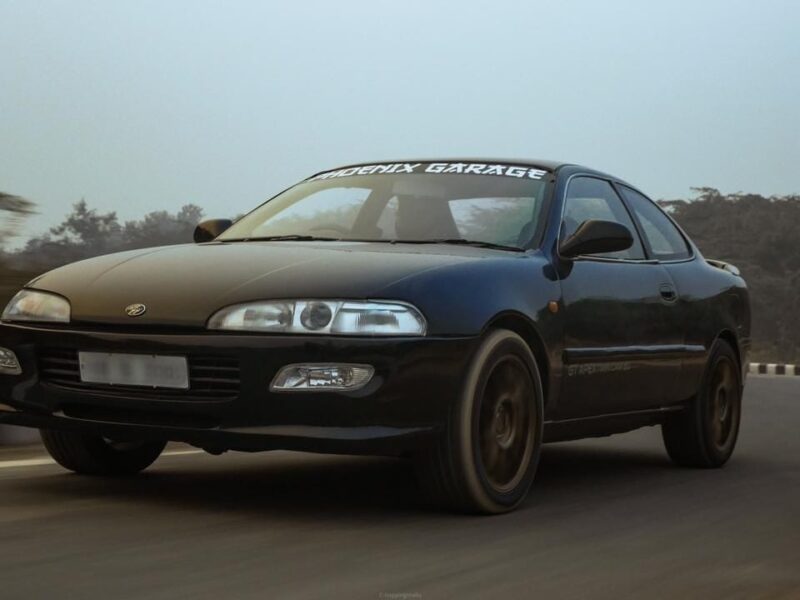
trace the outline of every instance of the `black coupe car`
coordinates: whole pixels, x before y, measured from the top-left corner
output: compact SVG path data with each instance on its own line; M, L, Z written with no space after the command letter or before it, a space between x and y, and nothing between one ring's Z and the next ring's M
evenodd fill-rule
M720 467L731 457L737 436L750 333L747 286L733 265L706 259L670 217L640 191L616 177L579 166L543 161L464 159L358 164L319 173L281 193L237 221L213 220L198 225L194 244L145 249L98 257L59 268L32 280L5 308L0 326L0 422L39 428L47 449L58 463L81 474L114 475L135 473L153 463L169 440L186 442L212 453L277 449L404 456L415 460L425 489L447 506L470 512L496 513L511 510L523 500L532 482L543 442L607 435L649 425L661 425L668 455L681 466Z

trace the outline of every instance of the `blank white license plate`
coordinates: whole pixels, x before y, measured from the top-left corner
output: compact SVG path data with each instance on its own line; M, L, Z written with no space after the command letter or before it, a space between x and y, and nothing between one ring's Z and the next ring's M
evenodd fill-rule
M97 383L113 385L129 385L151 387L189 389L188 366L186 357L110 353L88 352L79 352L80 373L81 381L89 383Z

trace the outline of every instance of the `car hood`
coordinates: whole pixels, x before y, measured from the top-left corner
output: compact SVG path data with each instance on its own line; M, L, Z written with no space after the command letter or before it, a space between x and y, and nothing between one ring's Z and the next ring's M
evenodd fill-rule
M402 284L432 270L510 253L471 247L345 242L247 242L171 246L112 254L78 262L51 271L32 281L28 286L64 295L71 302L73 322L116 324L202 327L216 310L227 305L262 299L299 298L331 298L380 299L384 289L391 287L392 298L413 302L414 286ZM124 308L133 303L146 304L146 313L134 318L127 316Z

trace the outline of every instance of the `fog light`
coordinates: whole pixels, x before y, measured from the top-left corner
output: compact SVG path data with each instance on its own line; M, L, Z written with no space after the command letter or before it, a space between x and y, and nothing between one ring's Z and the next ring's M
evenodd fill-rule
M17 375L22 373L22 370L16 355L12 350L6 348L0 347L0 373L7 374Z
M274 378L270 388L273 391L352 391L364 387L372 378L374 374L374 368L368 365L354 364L295 364L283 367Z

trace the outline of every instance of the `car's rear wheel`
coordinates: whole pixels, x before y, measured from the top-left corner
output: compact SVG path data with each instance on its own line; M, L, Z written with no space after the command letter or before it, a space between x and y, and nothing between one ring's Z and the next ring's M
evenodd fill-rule
M41 429L40 433L45 447L52 458L63 467L77 473L89 475L122 476L136 474L149 466L161 455L166 443L162 441L116 441L97 435Z
M509 330L495 330L486 336L472 360L459 399L451 409L443 432L429 451L418 458L418 470L422 484L437 503L464 512L495 514L512 510L524 499L533 480L541 449L543 414L543 393L535 358L522 338Z
M730 345L725 340L718 340L712 350L700 390L683 412L672 417L662 425L663 439L670 458L678 465L705 468L721 467L732 455L736 444L741 416L741 376L737 357Z

